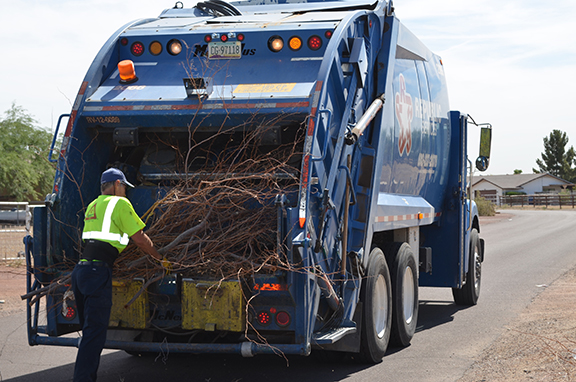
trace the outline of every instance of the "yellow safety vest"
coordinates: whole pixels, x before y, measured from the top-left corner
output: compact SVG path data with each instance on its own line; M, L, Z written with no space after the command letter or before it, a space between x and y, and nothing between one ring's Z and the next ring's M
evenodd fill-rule
M123 197L110 195L100 195L97 199L92 202L88 207L85 215L84 228L82 236L82 240L93 239L109 243L121 252L128 245L130 236L144 228L145 225L135 212L129 200Z

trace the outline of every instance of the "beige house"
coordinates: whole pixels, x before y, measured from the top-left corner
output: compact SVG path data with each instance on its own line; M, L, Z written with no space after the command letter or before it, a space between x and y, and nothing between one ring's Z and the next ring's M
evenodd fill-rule
M485 197L500 205L500 197L509 192L516 192L528 195L547 193L559 193L561 190L574 188L574 184L555 176L548 174L516 174L512 175L500 175L474 176L472 184L472 190L473 194Z

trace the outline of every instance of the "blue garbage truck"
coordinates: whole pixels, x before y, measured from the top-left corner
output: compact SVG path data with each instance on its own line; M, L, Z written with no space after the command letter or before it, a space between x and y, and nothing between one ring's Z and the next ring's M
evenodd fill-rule
M280 147L289 147L290 156L275 159L283 163L279 172L255 166L249 176L274 180L274 195L245 205L247 209L272 208L274 213L265 224L277 233L270 247L280 260L272 267L254 267L252 272L224 279L174 270L154 279L138 278L115 280L112 314L105 347L130 352L230 353L249 357L259 354L350 354L369 363L379 362L389 346L408 346L416 330L420 287L451 287L456 305L475 305L480 295L484 242L480 237L479 211L468 190L474 170L485 171L490 159L491 124L478 124L466 113L450 110L443 62L398 20L391 0L246 0L242 1L204 0L188 8L180 1L154 18L137 20L123 26L107 40L88 69L70 113L61 117L62 146L51 150L58 155L53 189L44 206L34 209L33 234L25 239L27 262L28 337L30 345L78 346L81 336L73 296L65 279L82 252L81 234L87 205L99 194L100 173L112 166L122 169L135 187L127 193L140 216L153 208L183 182L227 176L235 158L277 154ZM479 156L473 161L467 157L468 126L480 135ZM203 251L192 248L182 256L192 258ZM231 254L240 261L244 254Z

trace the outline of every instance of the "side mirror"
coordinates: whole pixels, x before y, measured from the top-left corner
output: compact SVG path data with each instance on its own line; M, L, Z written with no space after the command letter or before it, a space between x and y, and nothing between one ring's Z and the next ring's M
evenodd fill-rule
M480 145L479 156L476 161L476 168L480 171L486 171L489 165L490 154L491 148L491 141L492 125L488 124L481 128Z

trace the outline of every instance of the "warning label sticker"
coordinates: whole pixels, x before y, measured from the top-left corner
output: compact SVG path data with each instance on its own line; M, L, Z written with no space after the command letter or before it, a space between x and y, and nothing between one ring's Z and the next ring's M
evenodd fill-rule
M233 92L236 93L272 93L287 92L291 92L296 84L297 83L278 83L274 84L241 84L236 87Z

